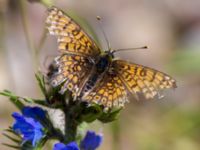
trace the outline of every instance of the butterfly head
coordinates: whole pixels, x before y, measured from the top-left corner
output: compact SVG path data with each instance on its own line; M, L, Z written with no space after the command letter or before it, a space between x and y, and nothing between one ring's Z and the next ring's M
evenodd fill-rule
M108 50L104 52L102 56L108 59L108 60L112 60L114 57L114 53L110 50Z

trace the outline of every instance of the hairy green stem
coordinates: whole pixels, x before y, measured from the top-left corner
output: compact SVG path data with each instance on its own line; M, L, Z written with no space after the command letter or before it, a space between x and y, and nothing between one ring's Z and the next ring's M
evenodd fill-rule
M68 101L67 103L65 100L64 104L64 108L63 106L64 110L63 111L65 115L65 143L68 143L76 140L76 138L78 123L76 121L75 116L75 112L72 110L74 110L73 106L74 108L74 102L71 94L69 94L67 95Z
M65 129L66 143L70 143L68 142L74 141L76 140L77 126L77 125L74 119L73 120L73 116L70 112L66 111L65 116Z
M49 7L53 5L53 2L50 0L41 0L40 3L47 7Z
M120 143L121 145L120 140L120 124L119 120L115 120L117 121L113 122L111 126L112 128L113 143L113 149L116 150L120 150L121 148L119 147L121 147Z

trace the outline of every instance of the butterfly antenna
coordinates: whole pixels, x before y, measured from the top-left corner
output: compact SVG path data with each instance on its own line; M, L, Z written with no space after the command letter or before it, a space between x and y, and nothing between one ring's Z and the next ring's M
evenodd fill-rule
M109 52L111 49L111 47L108 39L103 28L102 27L101 22L101 18L102 17L98 16L95 18L98 20L100 28L101 28L103 34L106 41Z
M112 51L112 53L115 53L121 51L126 51L133 50L144 49L148 49L148 47L147 46L143 46L143 47L132 48L118 49Z

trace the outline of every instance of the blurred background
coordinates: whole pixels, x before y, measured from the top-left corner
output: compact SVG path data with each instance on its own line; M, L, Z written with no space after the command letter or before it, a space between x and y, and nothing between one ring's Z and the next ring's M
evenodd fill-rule
M56 6L71 14L87 31L92 28L99 40L103 50L107 48L105 40L95 18L98 15L103 18L102 25L113 48L122 48L135 47L147 45L150 49L125 52L120 52L116 56L133 62L154 68L169 74L177 80L178 89L166 91L164 99L148 101L136 101L132 100L121 113L119 120L110 124L102 124L97 122L96 130L104 133L104 143L98 150L200 150L200 45L200 1L198 0L126 0L66 0L51 1ZM48 63L57 55L57 44L55 38L46 34L45 25L45 19L47 15L46 7L42 4L37 2L22 0L0 0L0 90L9 89L18 95L36 98L41 98L41 94L34 76L34 73L40 70L45 73L48 67ZM11 113L18 110L4 97L0 97L0 133L12 123ZM7 142L5 138L1 136L0 143ZM0 146L0 149L6 150L10 148Z

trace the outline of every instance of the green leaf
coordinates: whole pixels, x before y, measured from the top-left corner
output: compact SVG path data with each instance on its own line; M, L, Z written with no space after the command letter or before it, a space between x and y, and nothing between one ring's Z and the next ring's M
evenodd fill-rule
M13 104L20 110L24 107L24 104L18 99L22 97L17 96L11 92L7 90L2 91L4 92L0 92L0 96L1 95L8 97Z
M20 150L22 148L20 146L16 146L9 144L6 143L2 143L2 145L15 149L19 149Z
M35 74L35 76L37 80L39 86L43 94L47 99L48 97L47 91L45 85L45 80L44 76L39 73Z
M47 7L49 7L53 5L53 2L50 0L41 0L40 3Z
M37 147L33 147L31 143L31 142L28 141L24 143L21 145L21 150L37 150Z
M11 140L15 143L19 143L21 141L17 139L16 139L5 133L3 133L4 136Z
M78 126L76 138L77 143L80 143L83 138L85 134L85 132L88 127L88 123L84 122L82 123Z
M50 104L46 104L48 103L44 100L34 100L34 103L42 106L48 107L49 105Z
M95 121L102 113L102 108L98 105L93 105L89 107L86 107L81 113L81 121L84 121L88 123Z
M7 132L7 133L3 133L3 136L7 137L7 138L16 144L16 145L4 143L2 144L4 145L11 148L16 149L22 149L20 147L21 141L21 137L12 130L12 128L10 128L3 131ZM10 134L7 134L8 132Z
M5 129L4 131L12 134L20 138L20 135L13 131L13 130L10 126L9 129Z
M0 92L0 96L1 95L8 97L13 104L20 110L26 105L22 102L29 103L33 104L34 103L39 104L44 106L48 106L45 101L45 100L34 99L27 97L21 97L16 95L10 91L6 90L2 91L4 92Z
M108 123L116 120L119 114L122 109L123 108L119 108L117 109L114 108L106 112L103 112L99 118L97 119L100 121L104 123Z

